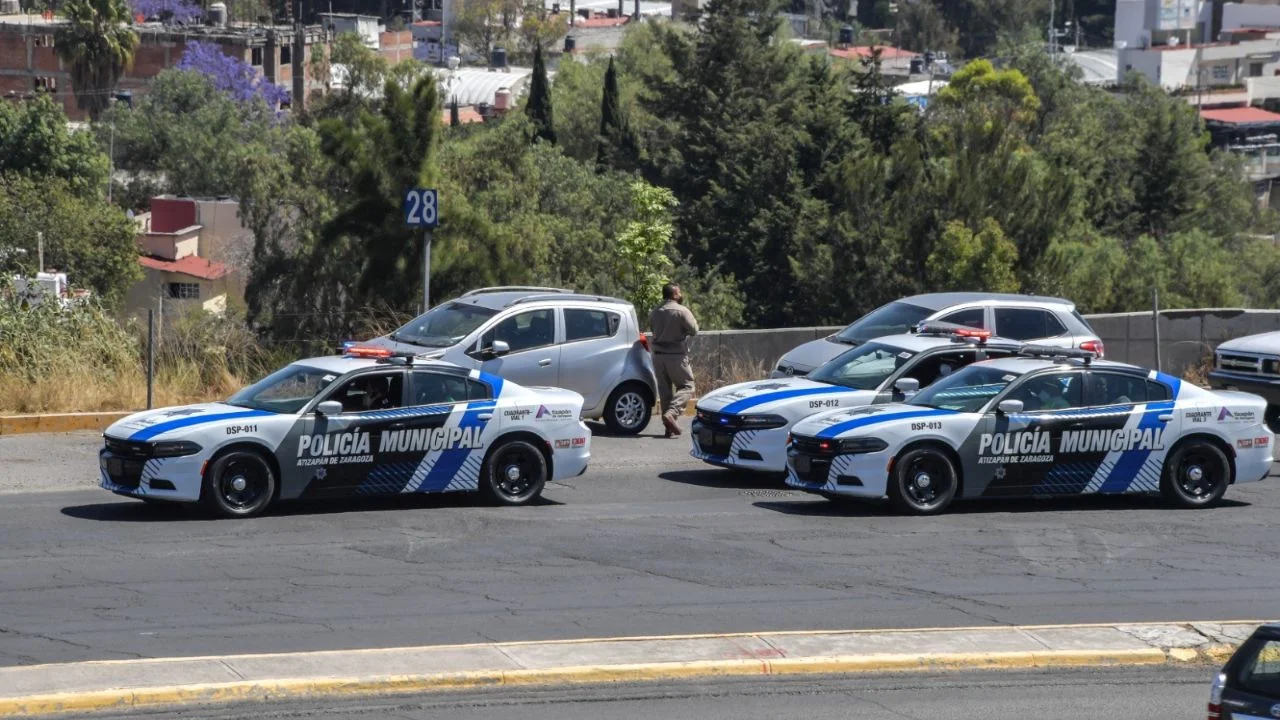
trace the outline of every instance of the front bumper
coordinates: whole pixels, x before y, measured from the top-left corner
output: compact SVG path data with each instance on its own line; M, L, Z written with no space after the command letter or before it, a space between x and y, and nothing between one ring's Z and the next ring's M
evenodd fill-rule
M1214 369L1208 373L1209 385L1214 389L1234 389L1262 396L1271 405L1280 405L1280 379L1272 379L1265 376Z
M691 456L707 463L721 467L766 472L782 472L786 470L786 439L790 428L728 430L710 427L695 419L691 431ZM712 441L704 442L710 437Z
M104 448L99 452L100 487L116 494L132 497L143 497L182 502L197 502L200 498L202 479L201 472L204 462L202 455L167 458L143 458L118 455Z
M887 451L873 453L820 455L792 450L788 452L786 485L800 490L825 495L838 495L863 498L881 498L886 495L888 478L887 469L890 456Z

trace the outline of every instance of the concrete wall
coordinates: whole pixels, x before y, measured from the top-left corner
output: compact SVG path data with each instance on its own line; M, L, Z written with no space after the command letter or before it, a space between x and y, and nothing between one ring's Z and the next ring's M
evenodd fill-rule
M700 392L728 383L765 377L784 353L800 344L837 332L841 326L752 330L707 331L694 340L691 358ZM1162 310L1160 320L1162 370L1179 376L1201 364L1218 344L1232 338L1280 329L1280 310L1229 309ZM1151 312L1087 315L1090 324L1104 341L1108 359L1150 367L1155 367L1154 334Z

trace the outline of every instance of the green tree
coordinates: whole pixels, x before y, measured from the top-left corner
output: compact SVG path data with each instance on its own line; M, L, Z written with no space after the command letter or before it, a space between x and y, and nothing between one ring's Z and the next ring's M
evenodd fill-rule
M625 170L634 169L638 160L638 151L635 137L621 109L621 99L615 62L611 56L604 78L600 115L601 113L599 145L596 159L598 166Z
M468 0L462 4L457 16L455 26L455 35L462 43L487 57L496 46L506 44L511 40L521 8L520 0Z
M567 35L569 28L566 14L548 14L544 5L538 0L526 1L521 16L519 31L519 39L522 50L527 56L533 56L535 49L545 51Z
M99 196L106 188L109 160L97 147L91 134L69 131L63 110L45 95L28 102L18 103L0 103L0 174L16 173L35 178L50 177L65 181L69 190L79 197Z
M1015 271L1017 256L1016 246L1006 238L999 224L993 218L985 218L976 231L957 221L948 222L933 252L929 256L926 264L930 286L939 291L957 290L999 292L1018 292L1019 284Z
M60 9L68 24L58 27L56 38L56 49L63 62L68 66L78 106L96 120L109 103L111 93L124 71L131 65L139 40L138 36L130 26L131 14L126 0L67 0Z
M619 234L617 242L618 271L621 283L628 291L628 298L636 308L652 308L659 304L662 298L661 289L673 266L669 255L673 250L671 241L674 230L669 211L677 202L669 190L652 186L642 181L634 181L631 187L635 218Z
M529 95L526 111L533 125L533 138L554 144L556 140L553 118L552 98L541 48L535 47L533 57L533 64Z

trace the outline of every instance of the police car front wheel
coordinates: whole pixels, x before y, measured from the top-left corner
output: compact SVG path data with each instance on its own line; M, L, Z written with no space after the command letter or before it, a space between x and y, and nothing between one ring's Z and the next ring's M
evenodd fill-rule
M899 458L895 464L888 488L888 495L895 507L904 512L923 515L940 513L948 507L954 498L958 487L958 475L949 457L938 449L930 447L919 447L908 451Z
M539 496L546 482L548 471L546 459L536 447L527 441L518 439L504 442L495 448L484 468L481 489L484 496L492 502L503 505L525 505Z
M253 451L235 450L218 457L210 465L205 475L202 500L207 507L218 515L231 518L246 518L260 514L269 506L275 496L276 478L270 465L262 455Z
M1175 505L1186 508L1198 508L1213 505L1221 499L1230 481L1230 464L1222 450L1210 442L1199 440L1193 440L1175 449L1165 464L1161 485L1162 494Z

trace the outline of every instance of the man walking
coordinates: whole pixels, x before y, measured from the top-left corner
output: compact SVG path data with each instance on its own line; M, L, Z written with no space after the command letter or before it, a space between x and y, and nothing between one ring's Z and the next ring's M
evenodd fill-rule
M695 390L693 374L688 360L689 340L698 334L698 324L692 312L682 305L683 298L679 285L667 284L662 288L664 303L652 311L649 317L649 324L653 334L652 343L652 354L660 398L660 406L666 439L682 434L676 422L682 415Z

